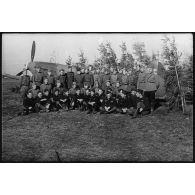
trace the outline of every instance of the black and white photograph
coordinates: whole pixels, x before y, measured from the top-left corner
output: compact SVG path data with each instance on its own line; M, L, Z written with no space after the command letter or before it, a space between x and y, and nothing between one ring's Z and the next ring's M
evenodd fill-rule
M193 162L193 33L86 33L82 33L2 33L2 162L117 162Z

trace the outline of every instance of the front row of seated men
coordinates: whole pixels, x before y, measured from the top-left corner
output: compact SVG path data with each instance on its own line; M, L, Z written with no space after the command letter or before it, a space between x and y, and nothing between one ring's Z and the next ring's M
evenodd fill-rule
M26 97L23 101L24 110L21 114L25 115L34 112L47 112L64 110L66 111L73 110L77 109L81 111L87 111L87 114L100 112L100 114L118 113L131 115L134 119L138 114L142 115L145 107L143 102L143 98L142 94L134 90L127 92L122 89L115 87L115 88L110 86L108 80L107 87L104 91L96 86L90 89L86 83L82 89L80 89L75 82L70 90L64 89L60 87L60 84L55 87L52 91L46 88L42 91L36 89L36 85L32 85L32 89L28 91Z

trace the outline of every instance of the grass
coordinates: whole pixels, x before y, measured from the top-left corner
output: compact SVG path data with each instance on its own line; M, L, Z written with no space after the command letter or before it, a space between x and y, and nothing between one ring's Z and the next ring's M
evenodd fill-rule
M131 120L128 116L118 114L104 115L97 114L95 115L88 115L83 112L75 111L55 113L48 113L32 114L25 116L16 116L21 109L21 100L19 94L13 93L8 89L16 84L14 80L3 79L2 120L3 124L2 133L2 157L3 161L20 162L38 162L42 161L51 162L58 162L56 151L58 152L61 161L66 162L95 162L110 161L114 162L123 161L135 161L139 162L146 161L193 161L193 138L192 121L180 112L174 112L167 115L158 112L153 116L150 115Z

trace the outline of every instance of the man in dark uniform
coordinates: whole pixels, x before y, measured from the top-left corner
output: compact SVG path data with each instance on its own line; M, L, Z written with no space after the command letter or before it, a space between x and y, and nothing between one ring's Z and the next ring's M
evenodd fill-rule
M35 111L38 112L46 112L46 107L43 105L45 104L42 92L40 91L39 90L37 97L35 99Z
M89 89L85 89L85 93L81 93L83 94L83 109L85 112L88 108L88 102L90 97L90 93Z
M76 88L76 93L73 97L73 101L71 101L75 103L74 104L73 109L77 108L78 109L81 111L83 111L83 104L84 96L85 95L81 94L81 92L80 88Z
M83 88L83 76L81 75L80 68L77 68L77 73L74 77L74 82L75 80L76 84L80 89Z
M93 75L89 73L88 68L87 70L86 68L85 73L83 81L84 83L88 83L88 84L90 88L94 85Z
M23 108L24 106L23 113L21 114L26 115L30 113L35 112L35 101L32 95L32 93L33 92L29 91L28 90L27 95L24 99L23 102Z
M52 74L51 70L48 70L47 75L48 83L51 87L51 89L53 89L55 85L55 78Z
M87 114L89 114L93 112L95 114L97 112L98 100L94 90L92 89L90 92L90 96L88 102L88 110Z
M58 110L63 108L60 102L61 95L59 94L59 90L57 89L55 89L54 94L53 94L51 99L52 105L52 109L55 111L60 111Z
M70 89L71 88L74 81L74 72L72 72L72 68L70 65L68 68L68 71L66 75L67 75L67 88Z
M20 91L22 98L25 98L26 94L29 89L30 85L30 77L31 76L27 75L27 70L25 69L23 69L23 74L20 79L20 85L19 83L20 87Z
M108 91L105 98L104 99L102 108L100 112L100 114L107 114L112 113L116 111L116 102L114 98L113 99L111 91Z
M33 76L32 77L32 82L36 84L37 88L40 89L40 87L43 82L43 75L40 69L40 67L41 66L37 65L35 67L36 70Z
M124 90L121 89L120 92L120 94L119 94L117 103L116 108L117 106L116 111L119 113L124 114L128 114L129 103L127 97L127 96Z
M111 87L110 80L107 80L106 83L104 90L104 91L106 95L108 90L113 92L114 87L113 89L112 85Z
M59 80L61 84L61 87L65 89L67 89L67 76L64 71L64 69L62 69L58 72L60 72L60 75L56 77L56 81Z
M62 95L60 97L60 103L62 106L64 110L68 111L70 108L71 99L70 98L69 91L68 90L64 90Z
M102 110L103 106L103 103L105 96L102 89L100 88L97 94L97 109L98 111Z

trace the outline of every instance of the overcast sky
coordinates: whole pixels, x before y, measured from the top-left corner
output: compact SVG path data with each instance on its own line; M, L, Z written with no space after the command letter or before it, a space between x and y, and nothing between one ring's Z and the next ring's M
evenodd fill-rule
M98 45L103 42L103 43L110 42L117 55L118 58L120 58L121 52L119 45L124 41L126 44L129 52L132 52L132 45L136 42L144 42L145 44L147 53L150 55L154 52L161 51L163 34L109 34L22 34L3 34L2 41L2 73L17 74L30 60L32 43L34 39L36 43L36 49L34 61L44 61L49 62L51 57L55 55L58 63L64 64L66 59L69 55L73 58L73 62L78 62L78 54L81 48L83 50L87 58L89 63L93 63L95 56L98 57ZM170 37L174 35L178 49L185 55L193 54L193 39L191 34L168 34Z

